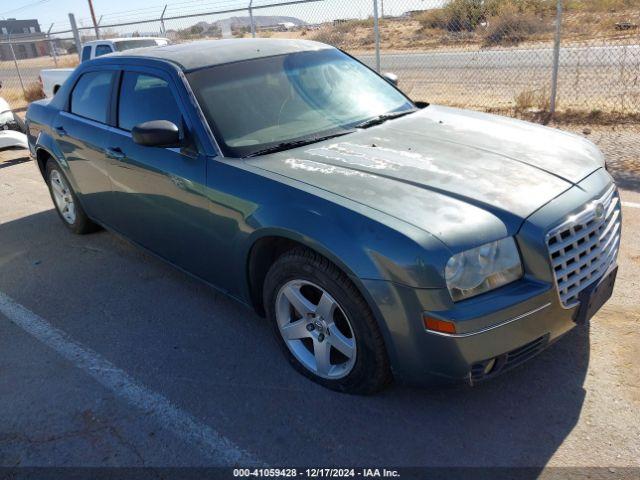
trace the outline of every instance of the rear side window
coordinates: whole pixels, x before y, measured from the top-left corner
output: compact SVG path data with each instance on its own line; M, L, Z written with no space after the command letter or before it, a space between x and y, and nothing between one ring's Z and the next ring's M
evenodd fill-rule
M71 113L93 120L103 123L107 123L109 104L111 92L111 88L115 74L115 71L97 71L83 74L75 86L71 96Z
M175 98L167 81L157 77L145 74L132 72L124 72L121 86L118 113L118 126L122 129L130 131L135 126L141 123L154 120L169 120L182 130L182 116Z
M85 46L82 50L81 62L84 62L89 60L90 59L91 51L91 46Z
M95 53L95 57L98 57L103 55L108 54L113 52L112 48L108 45L97 45L96 48Z

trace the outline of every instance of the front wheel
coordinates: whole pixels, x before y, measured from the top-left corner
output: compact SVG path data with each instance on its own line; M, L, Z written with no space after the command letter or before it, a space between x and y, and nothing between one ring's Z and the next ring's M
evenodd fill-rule
M348 277L327 260L311 251L304 249L296 249L281 256L270 269L265 280L264 300L268 316L272 322L276 337L290 363L302 374L327 388L348 393L368 394L379 390L390 382L391 375L383 339L372 313L365 301Z
M49 190L58 214L66 226L75 233L80 234L90 233L99 229L97 225L89 219L79 202L60 166L54 160L49 160L46 165L46 177Z

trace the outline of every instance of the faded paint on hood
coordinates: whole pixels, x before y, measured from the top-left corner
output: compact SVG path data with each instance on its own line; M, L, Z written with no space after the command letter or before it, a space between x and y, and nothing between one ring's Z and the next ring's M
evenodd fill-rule
M487 241L514 233L526 217L603 165L603 160L597 148L582 138L559 131L503 117L434 106L413 114L336 139L248 160L254 166L298 180L366 205L432 233L452 247Z

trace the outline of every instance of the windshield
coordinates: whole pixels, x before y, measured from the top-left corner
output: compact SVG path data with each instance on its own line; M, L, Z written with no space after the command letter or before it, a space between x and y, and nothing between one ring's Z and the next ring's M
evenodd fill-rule
M117 51L123 51L131 49L147 47L159 45L157 41L153 39L137 39L135 40L129 40L114 42L114 46Z
M327 49L282 55L215 66L190 73L187 77L202 109L226 156L244 157L277 145L347 133L359 124L380 115L414 109L413 103L386 81L363 65L336 49Z

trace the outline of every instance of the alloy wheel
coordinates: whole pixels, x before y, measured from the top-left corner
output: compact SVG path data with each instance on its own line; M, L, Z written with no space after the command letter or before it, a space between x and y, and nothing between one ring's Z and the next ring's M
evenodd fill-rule
M53 169L50 174L50 183L56 207L63 218L68 224L72 225L76 219L76 210L74 200L71 191L64 178L57 169Z
M336 300L323 288L304 280L291 280L281 287L276 298L276 318L280 334L294 357L311 372L325 379L338 379L347 376L354 367L356 359L356 344L354 332L347 316Z

